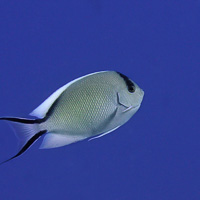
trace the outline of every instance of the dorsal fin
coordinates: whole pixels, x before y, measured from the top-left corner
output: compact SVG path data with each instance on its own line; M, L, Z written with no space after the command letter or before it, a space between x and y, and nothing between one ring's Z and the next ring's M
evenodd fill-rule
M67 85L67 84L63 86L57 90L52 94L41 104L29 114L32 116L35 116L39 118L44 118L49 109L56 100L62 93L62 91L63 93L68 86Z
M68 83L57 90L52 94L41 104L29 114L32 116L35 116L39 118L43 118L47 115L46 114L52 105L67 88L75 82L88 76L99 73L106 72L104 71L100 71L102 72L97 72L86 75L76 79Z

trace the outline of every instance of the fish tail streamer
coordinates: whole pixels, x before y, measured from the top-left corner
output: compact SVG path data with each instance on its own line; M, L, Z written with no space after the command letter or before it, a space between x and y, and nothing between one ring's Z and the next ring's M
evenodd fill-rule
M3 120L8 121L14 131L17 138L18 138L19 144L19 150L17 154L9 159L1 163L0 164L2 164L19 156L22 154L36 141L44 134L48 131L44 130L41 130L40 125L41 122L39 120L35 119L30 119L11 117L1 117L0 120Z

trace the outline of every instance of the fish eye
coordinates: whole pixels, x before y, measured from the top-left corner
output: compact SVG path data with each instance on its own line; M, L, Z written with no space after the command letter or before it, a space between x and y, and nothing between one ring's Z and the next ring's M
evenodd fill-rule
M128 90L130 93L134 93L135 91L135 86L134 85L130 85L128 88Z
M136 89L135 85L134 84L128 77L124 75L119 72L117 72L124 80L128 89L128 90L130 93L134 93Z

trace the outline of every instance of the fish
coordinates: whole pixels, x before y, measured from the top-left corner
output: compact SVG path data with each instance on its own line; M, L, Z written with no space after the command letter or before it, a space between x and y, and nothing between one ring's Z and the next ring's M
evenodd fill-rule
M17 154L2 163L9 161L19 156L25 152L41 137L44 136L40 149L56 148L87 139L92 140L103 136L115 130L124 124L137 112L141 105L144 95L144 91L134 82L126 76L119 72L115 71L100 71L83 76L68 83L57 90L40 105L29 114L35 118L33 119L15 117L0 117L0 120L4 120L9 121L16 131L16 135L19 140L19 150Z

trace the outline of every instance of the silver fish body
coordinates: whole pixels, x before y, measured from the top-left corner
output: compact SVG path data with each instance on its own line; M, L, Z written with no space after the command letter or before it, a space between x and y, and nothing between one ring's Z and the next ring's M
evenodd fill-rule
M23 140L24 142L20 145L23 147L39 132L46 134L43 141L41 148L52 148L62 146L88 138L95 138L113 131L125 123L136 113L140 106L143 99L144 94L143 90L139 88L139 86L124 75L118 72L112 71L104 71L87 75L77 79L64 86L51 95L51 96L30 114L37 117L34 124L33 120L24 124L23 119L15 118L2 118L0 119L12 121L15 125L19 125L23 128L26 127L26 133Z

